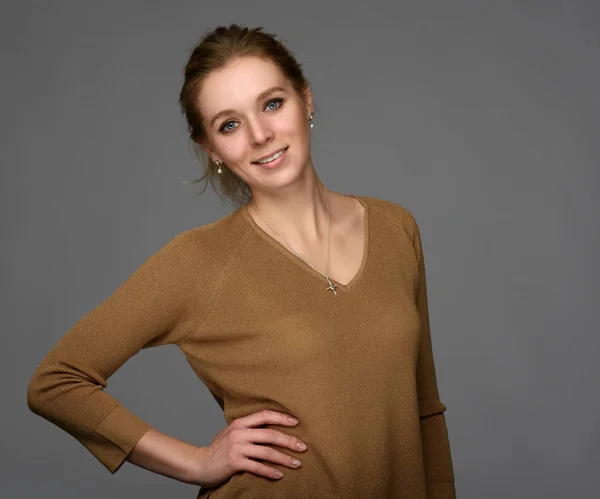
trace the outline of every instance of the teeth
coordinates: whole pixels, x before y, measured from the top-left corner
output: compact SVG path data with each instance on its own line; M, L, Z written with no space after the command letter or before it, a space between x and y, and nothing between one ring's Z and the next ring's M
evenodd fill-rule
M266 159L261 161L256 161L261 164L262 164L270 162L277 158L283 154L284 150L281 150L281 151Z

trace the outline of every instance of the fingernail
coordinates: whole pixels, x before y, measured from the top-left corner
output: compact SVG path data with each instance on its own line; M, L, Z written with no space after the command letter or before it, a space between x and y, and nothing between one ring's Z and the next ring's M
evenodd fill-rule
M298 449L302 450L306 449L307 445L301 442L298 442L296 445Z
M300 423L299 422L299 420L295 418L290 416L289 419L289 421L294 424Z

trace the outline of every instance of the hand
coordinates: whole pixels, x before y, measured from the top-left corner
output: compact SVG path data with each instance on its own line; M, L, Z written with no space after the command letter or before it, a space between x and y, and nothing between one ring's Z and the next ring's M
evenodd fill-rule
M265 424L281 424L289 426L296 426L289 419L289 415L271 410L263 410L235 420L227 427L218 433L214 440L209 446L198 448L195 454L194 468L197 470L193 481L200 486L210 488L221 484L238 471L248 471L272 479L279 479L283 476L278 470L248 458L256 458L273 462L295 469L299 467L300 463L294 465L294 458L267 446L253 444L258 443L276 444L281 447L287 447L297 452L306 450L306 446L302 449L296 446L302 442L297 438L273 429L260 429L252 428Z

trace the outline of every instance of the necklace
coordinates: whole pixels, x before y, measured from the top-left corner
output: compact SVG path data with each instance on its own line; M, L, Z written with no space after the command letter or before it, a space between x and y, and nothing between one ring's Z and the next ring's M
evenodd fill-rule
M337 285L332 283L328 276L329 268L330 240L330 217L328 205L328 192L325 185L325 192L326 202L328 221L328 242L327 246L326 269L326 274L324 274L317 269L309 263L303 258L290 246L284 241L285 246L289 248L295 255L324 277L325 277L328 287L324 289L333 291L334 295L337 295L336 289ZM281 235L261 216L257 209L256 209L253 204L253 208L262 221L280 238L283 239Z

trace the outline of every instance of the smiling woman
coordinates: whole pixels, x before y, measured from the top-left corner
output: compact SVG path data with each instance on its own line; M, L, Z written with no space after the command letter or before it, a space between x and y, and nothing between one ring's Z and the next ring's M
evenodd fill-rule
M221 219L180 233L142 264L112 295L76 323L41 363L28 386L28 407L76 437L112 474L126 462L201 488L197 498L304 498L451 499L455 497L453 468L444 414L446 407L439 398L429 323L424 255L417 221L404 206L372 197L339 194L325 187L316 173L310 153L314 111L311 89L293 55L272 35L234 25L212 31L195 47L187 63L180 101L192 140L207 156L205 177L239 208ZM221 407L227 424L207 447L196 447L161 433L103 390L112 374L140 349L175 343Z
M204 168L204 176L187 183L209 182L216 192L235 207L244 206L255 193L251 187L253 178L284 163L295 163L297 167L309 163L310 136L306 122L311 123L314 110L310 85L299 64L287 47L273 35L262 32L262 28L250 29L233 25L218 28L204 37L201 43L195 47L184 71L185 80L180 93L180 107L187 121L191 140L197 155ZM289 150L279 162L259 169L249 167L284 148ZM292 139L297 143L295 147L284 141ZM277 137L277 142L271 141L265 134Z
M198 88L195 104L201 111L203 135L193 138L207 154L225 168L221 176L225 181L226 176L235 179L238 187L250 189L257 203L262 191L277 189L282 192L290 187L300 175L308 175L308 170L315 171L308 153L310 149L309 119L312 112L312 93L306 83L300 95L275 63L261 57L247 55L231 59L223 68L211 71ZM264 177L266 172L270 173L269 178ZM272 175L277 167L277 176ZM239 81L246 82L240 87Z

